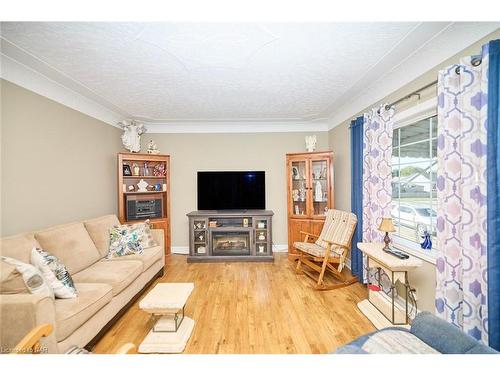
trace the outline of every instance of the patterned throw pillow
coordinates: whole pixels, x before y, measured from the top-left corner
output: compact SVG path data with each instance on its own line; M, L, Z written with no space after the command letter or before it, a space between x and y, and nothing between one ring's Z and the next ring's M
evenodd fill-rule
M25 263L13 258L1 256L0 259L2 263L1 285L0 290L2 294L11 294L28 292L33 294L47 295L54 299L54 292L41 273L35 266ZM20 282L19 277L21 277L21 284Z
M158 245L156 241L155 241L151 232L151 227L149 219L143 223L127 224L113 227L110 231L110 243L109 252L106 258L108 259L115 257L133 254L142 254L143 250Z
M54 291L55 297L63 299L73 298L77 297L77 292L72 279L64 264L55 256L39 248L33 248L31 254L31 263L37 267L41 272L43 276L49 283Z
M141 235L141 231L129 225L122 225L120 226L116 226L110 229L110 242L109 251L106 257L108 259L129 255L136 254L143 254L143 248L140 239Z

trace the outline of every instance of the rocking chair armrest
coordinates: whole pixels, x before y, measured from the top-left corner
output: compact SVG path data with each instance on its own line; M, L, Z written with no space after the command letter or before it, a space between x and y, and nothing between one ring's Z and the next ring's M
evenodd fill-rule
M332 245L339 246L345 249L349 250L350 248L348 246L341 244L340 244L336 242L324 239L323 241L327 242L330 246Z
M320 236L318 235L303 231L300 231L300 234L306 235L310 237L314 237L317 238Z

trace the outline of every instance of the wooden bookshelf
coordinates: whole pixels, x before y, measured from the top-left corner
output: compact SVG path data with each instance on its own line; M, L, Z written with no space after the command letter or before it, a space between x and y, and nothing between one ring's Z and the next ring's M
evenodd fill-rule
M161 217L149 218L153 229L164 229L165 249L165 256L171 255L170 216L170 155L134 153L118 153L117 157L118 159L117 167L118 179L117 193L118 197L118 216L121 223L134 223L144 221L147 219L130 219L127 213L127 199L133 198L133 195L142 196L150 195L158 197L162 200ZM162 185L162 191L152 190L144 192L137 190L137 183L142 179L148 183L149 187L159 183ZM124 175L124 164L128 166L133 174L133 165L138 165L140 172L138 175ZM164 175L157 176L153 175L153 171L158 164L164 166ZM149 174L145 174L145 163L147 163ZM127 190L129 186L134 186L136 190L132 191Z

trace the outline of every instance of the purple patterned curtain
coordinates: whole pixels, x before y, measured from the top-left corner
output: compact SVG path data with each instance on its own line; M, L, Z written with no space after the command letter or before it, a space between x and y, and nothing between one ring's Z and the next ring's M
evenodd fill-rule
M378 108L374 108L369 112L364 114L363 185L363 242L383 242L384 235L378 229L382 217L391 217L392 181L392 171L391 167L392 149L393 123L394 108L386 109L386 105L383 105ZM382 275L381 280L384 291L388 292L390 284L387 278ZM367 270L365 267L364 278L364 283L368 282L368 277ZM379 276L377 274L369 275L370 281ZM366 258L363 263L367 265Z
M437 198L438 202L437 233L439 256L436 264L437 274L436 307L437 314L477 339L488 344L487 319L487 250L486 171L486 144L488 69L488 50L484 48L482 57L476 58L468 57L460 60L460 64L451 66L441 71L438 78L438 159Z

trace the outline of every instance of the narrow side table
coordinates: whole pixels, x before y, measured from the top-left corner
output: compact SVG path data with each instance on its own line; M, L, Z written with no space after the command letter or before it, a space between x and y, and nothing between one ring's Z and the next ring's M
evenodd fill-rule
M391 291L389 297L382 291L374 291L369 288L368 295L368 299L358 303L358 307L378 329L393 325L405 325L409 324L408 308L408 271L422 266L422 260L410 255L408 259L400 259L383 251L384 243L357 243L358 248L366 255L368 263L368 268L377 268L380 276L381 269L385 272L389 278L391 283ZM404 310L395 305L395 288L398 281L405 286L405 306Z

